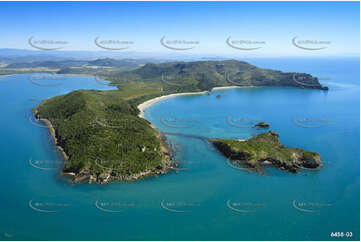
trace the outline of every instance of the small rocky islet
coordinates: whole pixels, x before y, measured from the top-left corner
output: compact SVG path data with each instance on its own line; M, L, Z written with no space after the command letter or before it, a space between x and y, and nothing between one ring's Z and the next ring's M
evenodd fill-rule
M270 126L267 122L261 121L263 122L260 122L253 126L252 128L261 128L266 129L270 127Z

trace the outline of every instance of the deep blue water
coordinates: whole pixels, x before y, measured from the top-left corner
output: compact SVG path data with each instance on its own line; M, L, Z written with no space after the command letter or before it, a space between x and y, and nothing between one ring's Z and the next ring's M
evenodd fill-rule
M267 121L285 146L302 148L320 153L324 166L318 171L302 171L298 174L291 174L267 167L265 176L237 169L203 140L187 137L167 136L168 140L176 150L176 157L180 164L180 169L158 177L132 182L118 182L105 185L71 184L58 175L59 170L43 170L32 167L28 161L30 157L38 161L37 165L43 167L56 166L61 157L52 143L47 129L32 125L28 119L30 109L40 101L29 100L33 98L43 98L61 94L77 89L110 89L87 77L68 77L60 86L40 86L30 82L27 74L0 78L1 117L0 122L0 149L2 156L0 164L0 187L3 192L0 201L0 238L4 240L335 240L330 236L332 232L352 232L353 236L345 239L359 240L360 188L360 114L359 59L253 59L248 61L258 66L286 71L304 72L324 78L321 83L330 87L329 92L291 88L246 88L214 91L209 95L182 96L159 102L146 109L145 116L160 131L218 138L229 138L244 139L262 131L238 126L249 126L259 120ZM218 100L215 95L222 95ZM48 213L43 211L57 211Z

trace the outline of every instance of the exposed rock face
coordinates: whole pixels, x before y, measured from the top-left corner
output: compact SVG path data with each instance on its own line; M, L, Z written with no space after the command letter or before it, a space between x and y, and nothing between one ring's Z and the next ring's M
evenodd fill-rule
M263 173L262 166L267 164L271 164L277 168L291 172L296 174L301 169L318 169L322 165L320 156L316 153L307 151L297 148L286 148L278 140L279 135L273 131L269 131L255 136L245 141L220 139L210 140L217 149L225 156L229 159L247 168L251 168Z
M105 184L111 181L131 181L143 178L148 176L164 174L166 173L176 165L172 160L168 159L160 165L152 169L149 169L138 173L130 174L124 174L122 175L114 172L110 169L101 173L97 173L89 167L87 169L83 169L78 173L74 174L71 179L71 182L77 183L88 180L88 183L92 183Z
M273 131L272 130L268 132L270 133L270 134L276 137L279 137L279 135Z

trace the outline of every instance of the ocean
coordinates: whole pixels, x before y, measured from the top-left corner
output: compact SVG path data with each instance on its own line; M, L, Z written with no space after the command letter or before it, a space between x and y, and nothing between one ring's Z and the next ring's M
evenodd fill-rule
M144 116L160 131L169 133L167 141L175 151L175 158L179 163L179 168L164 175L131 182L114 182L106 185L88 184L71 184L58 175L62 157L52 142L48 130L29 118L31 109L44 98L64 94L76 89L92 89L107 90L112 88L95 81L93 77L68 76L64 79L49 77L43 74L30 75L26 74L0 77L1 122L0 131L0 149L2 156L0 164L0 187L3 192L0 201L0 240L279 240L334 240L336 235L339 240L359 240L360 188L360 83L359 58L302 58L256 59L246 60L260 67L293 72L305 72L321 78L320 82L329 87L329 91L279 87L264 87L217 90L207 94L175 97L158 102L146 109ZM279 139L286 147L297 147L320 153L323 165L318 171L301 170L297 175L266 166L264 175L247 171L227 160L201 137L246 139L263 131L249 128L259 121L267 121L271 129L280 135Z

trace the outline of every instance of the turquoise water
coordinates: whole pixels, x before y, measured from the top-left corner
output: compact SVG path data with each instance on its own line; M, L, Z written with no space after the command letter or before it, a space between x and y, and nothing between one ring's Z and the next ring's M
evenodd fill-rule
M77 89L110 89L87 77L70 77L59 86L40 86L30 82L27 74L0 78L1 122L0 134L1 138L0 188L4 191L0 201L0 232L3 240L335 240L330 236L332 232L352 232L352 237L340 239L359 240L360 154L360 113L359 60L350 58L333 60L319 59L256 59L248 61L259 66L288 71L305 72L328 79L320 82L330 87L330 91L308 90L289 88L246 88L214 91L209 95L182 96L158 102L146 110L145 117L163 132L218 138L228 138L245 139L258 132L246 127L261 119L270 123L271 129L280 134L280 141L287 146L299 147L320 153L324 166L318 171L303 170L298 174L291 174L267 167L265 176L241 170L216 152L210 144L196 137L167 135L168 142L174 147L180 169L158 177L132 182L120 182L104 185L70 184L58 175L58 170L43 170L32 167L28 162L30 157L41 162L36 164L40 167L55 167L60 158L46 129L31 124L28 119L29 110L38 102L29 99L49 97Z

